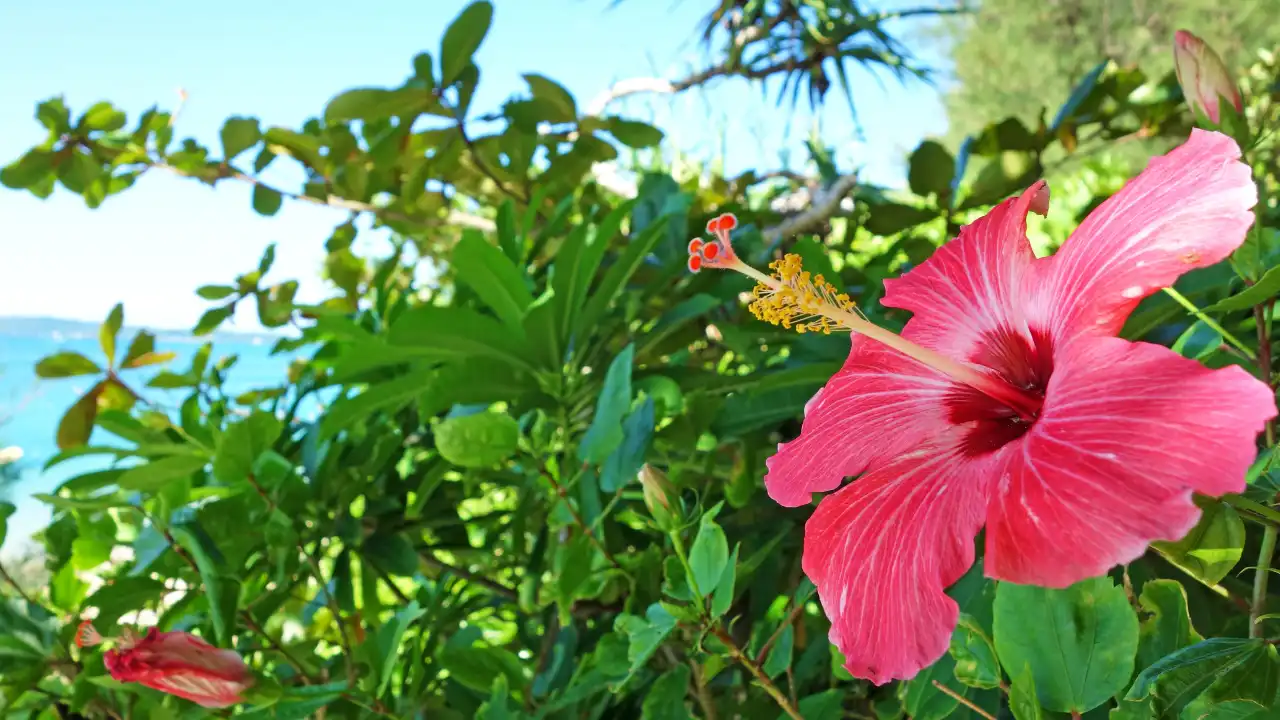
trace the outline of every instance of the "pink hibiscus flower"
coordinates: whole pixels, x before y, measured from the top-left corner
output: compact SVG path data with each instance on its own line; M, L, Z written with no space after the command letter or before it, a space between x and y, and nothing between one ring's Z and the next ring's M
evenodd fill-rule
M1246 470L1256 456L1256 435L1277 413L1273 391L1239 367L1212 370L1160 346L1115 337L1134 305L1189 270L1217 263L1243 242L1257 193L1234 141L1221 134L1196 130L1185 144L1159 159L1089 216L1055 256L1037 259L1026 238L1027 212L1047 213L1049 192L1043 181L1001 204L906 275L886 282L885 305L914 313L900 337L869 323L821 277L812 278L790 257L773 264L779 274L770 278L742 264L730 249L724 221L712 228L720 241L708 260L705 243L689 250L703 259L698 265L738 270L760 280L752 310L767 320L824 332L840 325L855 332L845 366L807 404L801 433L769 459L766 486L773 500L790 508L810 503L812 494L834 490L849 476L862 476L821 502L806 527L803 565L832 624L830 638L844 654L849 672L878 684L911 677L946 653L959 608L944 592L974 563L974 538L985 524L985 573L1001 581L1061 588L1142 556L1151 541L1181 539L1201 516L1191 494L1219 495L1243 490Z
M206 708L221 708L244 702L243 693L255 683L241 656L233 651L214 647L198 637L184 632L161 632L152 627L141 639L129 632L116 641L119 646L104 653L104 665L114 680L125 682L133 682L192 701ZM79 647L89 647L102 643L103 639L87 621L78 628L76 642Z

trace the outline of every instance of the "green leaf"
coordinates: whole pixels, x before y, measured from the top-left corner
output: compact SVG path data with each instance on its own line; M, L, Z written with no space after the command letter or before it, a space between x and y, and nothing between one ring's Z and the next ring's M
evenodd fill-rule
M875 235L888 236L896 234L905 230L940 217L936 211L894 203L871 204L868 209L869 213L864 225L865 229Z
M117 337L123 323L123 305L118 303L112 309L99 329L99 337L100 345L107 359L109 366L114 364Z
M840 689L833 689L805 697L799 701L797 709L801 717L807 720L841 720L844 716L842 703L845 693ZM784 713L778 720L785 720L789 717Z
M1270 269L1253 285L1236 294L1203 308L1205 313L1221 313L1248 309L1267 301L1280 293L1280 265Z
M172 481L187 477L201 469L209 462L205 457L177 455L152 461L126 470L116 482L123 490L133 490L147 492L156 492Z
M11 503L0 500L0 545L3 545L7 532L7 519L16 512L16 507Z
M956 678L967 686L984 689L991 689L999 686L1001 682L1000 670L993 643L976 619L971 616L962 613L951 639L950 652L956 663L955 672Z
M163 583L149 577L140 576L116 578L90 595L87 602L88 606L99 609L95 621L96 626L105 632L123 615L154 604L166 591Z
M438 375L438 370L432 369L413 371L394 379L373 384L357 395L340 399L326 410L321 420L320 439L327 439L342 430L367 418L381 409L393 414L423 394L429 392Z
M656 146L660 144L664 136L663 131L646 123L611 116L605 119L604 129L620 142L628 147L636 149L642 149Z
M555 560L557 600L566 608L571 607L578 591L585 584L592 574L595 551L591 540L584 534L578 534L558 549Z
M85 111L78 123L78 129L85 131L94 131L113 132L124 127L127 121L125 113L116 109L110 102L98 102Z
M1153 664L1140 673L1125 696L1126 701L1138 701L1151 696L1158 718L1178 718L1183 709L1207 691L1216 687L1216 694L1224 700L1240 699L1257 701L1268 706L1274 700L1275 686L1270 683L1267 664L1274 661L1274 649L1261 639L1212 638L1177 651ZM1269 691L1270 695L1263 699L1252 696Z
M782 630L773 646L769 649L769 653L762 666L762 670L771 678L776 677L791 667L793 653L795 632L792 624L788 623Z
M480 232L467 228L455 248L451 260L459 279L474 291L506 325L521 331L523 317L534 300L526 284L524 273L495 246L486 241Z
M169 531L178 544L188 552L197 566L202 583L217 644L224 647L229 646L231 633L234 628L234 598L224 597L224 593L230 594L234 590L238 596L239 583L234 581L227 582L220 575L213 557L216 549L206 545L208 535L195 525L173 525Z
M156 355L166 355L165 361L173 358L173 353L155 354L155 335L145 330L137 333L131 342L121 362L121 368L129 369L157 363L165 360L153 360Z
M346 91L331 99L325 109L326 122L332 124L351 120L372 121L399 116L404 117L415 118L436 103L433 97L427 89L406 87L394 90L375 88L358 88Z
M571 122L577 119L577 110L576 103L572 95L560 84L544 76L537 74L529 73L523 75L535 100L542 101L544 107L553 111L544 119L553 123L562 123Z
M54 170L52 153L45 151L34 149L26 153L17 160L0 170L0 183L11 189L19 190L31 188L50 176Z
M440 55L441 63L441 86L451 86L462 74L463 70L471 63L472 57L483 41L489 30L492 21L493 5L485 0L480 0L467 6L450 25L443 36Z
M1182 585L1174 580L1158 579L1145 582L1138 602L1149 615L1143 619L1140 628L1136 667L1141 671L1168 655L1187 646L1200 642L1202 638L1192 626L1186 594Z
M632 395L631 388L631 376L635 345L629 344L612 361L606 373L601 393L598 398L592 422L579 445L577 456L583 463L600 463L607 459L621 444L624 438L623 419L630 407Z
M1153 542L1152 547L1171 563L1210 586L1215 585L1227 576L1242 557L1245 539L1245 531L1243 523L1236 511L1225 503L1210 500L1196 502L1202 507L1203 513L1198 523L1183 539L1176 542Z
M70 351L62 351L41 359L35 366L35 372L38 377L48 379L100 374L102 370L99 366L78 352Z
M63 158L56 168L57 177L67 189L76 194L83 194L95 180L103 174L103 169L100 163L85 151L79 150L74 150Z
M1072 118L1076 111L1093 92L1103 74L1112 61L1104 60L1093 68L1074 88L1071 94L1061 107L1049 129L1055 133L1067 120Z
M655 246L665 235L666 225L661 222L653 221L636 237L630 238L625 250L600 280L596 290L589 298L576 324L576 328L593 328L602 318L612 304L623 291L628 281Z
M203 299L216 301L229 297L236 294L237 290L233 286L210 285L202 286L196 290L197 295Z
M279 191L260 184L255 184L252 193L252 205L254 210L262 216L274 216L282 206L282 196Z
M615 621L615 629L625 634L628 638L628 658L630 662L630 672L634 673L646 664L656 650L677 625L677 619L659 603L653 603L648 608L644 618L626 613L620 614Z
M517 422L505 413L490 411L446 419L438 424L434 429L435 444L441 455L450 462L463 467L476 468L492 467L505 461L514 454L518 444L520 432Z
M1007 670L1019 671L1028 664L1032 668L1038 695L1044 708L1059 712L1086 712L1104 703L1123 689L1132 675L1139 634L1138 620L1123 591L1107 577L1086 580L1061 590L1019 585L1003 582L998 585L995 602L994 642L1000 661Z
M1029 664L1024 664L1022 671L1015 676L1010 672L1012 680L1009 691L1009 706L1015 720L1044 720L1044 712L1039 703L1036 691L1034 674Z
M486 692L491 688L498 676L504 676L510 686L521 687L525 685L523 667L519 659L511 652L501 648L486 646L458 646L446 645L440 656L440 665L449 672L452 679L466 687L481 692Z
M622 441L606 460L603 466L601 476L601 490L611 493L628 484L636 478L644 462L650 446L655 425L654 402L652 397L646 397L642 403L623 420L622 427L623 437Z
M234 303L225 306L213 308L205 312L201 317L196 325L192 330L192 334L196 336L204 336L210 334L215 330L226 320L231 317L234 311Z
M225 162L229 162L242 153L256 145L263 139L258 118L236 116L228 118L221 129L220 136L223 149L223 158Z
M660 676L644 695L642 706L642 720L693 720L685 704L685 698L688 692L691 676L690 667L681 663Z
M735 591L735 581L739 551L739 546L735 546L724 568L712 594L711 613L712 618L720 618L728 612L734 599Z
M393 349L406 349L425 359L458 360L467 361L480 356L500 360L515 368L530 369L527 347L523 339L513 335L509 329L496 320L466 308L424 306L405 311L391 324L388 340Z
M255 463L260 455L271 448L282 431L283 427L279 420L271 414L263 411L254 411L249 417L230 423L218 438L213 463L213 476L221 481L230 484L243 481L253 472Z
M79 578L76 573L77 568L68 561L53 577L49 587L51 601L55 607L73 613L79 609L88 589L88 585Z
M391 574L404 577L410 577L417 573L419 568L419 557L412 544L404 535L397 533L375 533L366 540L363 547L363 554L377 565Z
M1198 320L1180 335L1171 347L1173 351L1191 359L1201 359L1218 350L1224 340L1220 333L1207 325L1202 321Z
M97 384L77 400L64 415L59 424L56 436L57 445L60 450L66 450L86 444L91 434L98 411L98 400L106 385L104 381Z
M951 183L955 173L955 160L941 144L932 140L927 140L918 145L909 157L908 182L913 193L922 197L932 194L937 196L940 202L945 202L951 191Z
M689 562L692 573L692 583L699 593L705 597L715 588L723 574L729 557L729 551L726 536L718 524L707 515L703 515L699 525L699 529L689 552Z
M394 670L400 657L399 649L401 641L409 627L427 612L414 600L396 612L392 620L379 628L375 641L377 651L378 695L384 694L393 676Z

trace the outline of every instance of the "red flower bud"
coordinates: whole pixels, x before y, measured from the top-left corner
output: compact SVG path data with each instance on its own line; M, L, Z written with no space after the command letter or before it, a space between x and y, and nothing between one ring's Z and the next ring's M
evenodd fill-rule
M253 679L240 656L234 651L216 648L196 636L183 632L160 632L152 627L145 637L133 644L107 651L104 655L105 666L113 678L122 682L135 682L150 688L190 700L204 707L215 708L226 707L243 701L242 693L253 685Z
M1215 125L1221 122L1219 98L1224 98L1233 105L1237 112L1243 112L1242 97L1222 59L1200 38L1185 30L1179 30L1175 33L1174 52L1175 68L1178 80L1188 104L1195 110L1206 115Z

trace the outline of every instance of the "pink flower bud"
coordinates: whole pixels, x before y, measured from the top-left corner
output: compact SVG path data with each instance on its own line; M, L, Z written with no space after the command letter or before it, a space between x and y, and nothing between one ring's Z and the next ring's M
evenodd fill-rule
M675 488L663 472L645 463L639 473L639 480L642 486L644 503L660 529L669 530L675 528L680 518L676 503L680 502Z
M216 648L196 636L183 632L160 632L152 627L141 640L104 653L104 664L113 678L122 682L135 682L150 688L178 696L209 708L227 707L243 701L242 693L253 685L253 679L241 657L234 651Z
M1174 52L1175 70L1186 100L1193 110L1203 113L1215 124L1221 123L1219 98L1226 98L1239 113L1243 111L1242 97L1222 59L1200 38L1185 30L1179 30L1175 33Z

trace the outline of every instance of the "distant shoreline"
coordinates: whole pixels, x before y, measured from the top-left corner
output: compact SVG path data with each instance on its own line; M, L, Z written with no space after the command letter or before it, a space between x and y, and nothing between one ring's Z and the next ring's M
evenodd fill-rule
M100 324L96 322L33 316L0 316L0 336L45 338L56 335L63 339L88 339L97 338ZM215 332L211 335L197 338L192 336L189 328L161 328L126 325L121 332L127 337L141 330L147 330L165 341L201 343L211 340L217 342L273 342L282 338L291 337L289 333L254 332L229 330Z

